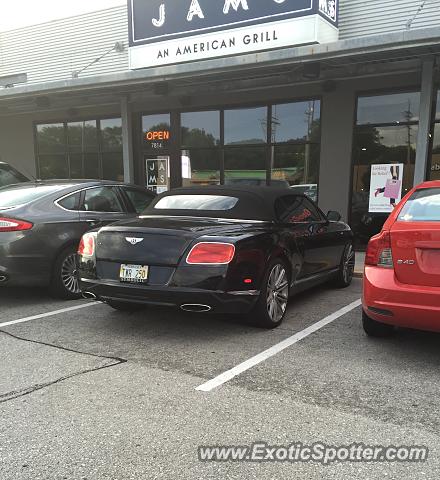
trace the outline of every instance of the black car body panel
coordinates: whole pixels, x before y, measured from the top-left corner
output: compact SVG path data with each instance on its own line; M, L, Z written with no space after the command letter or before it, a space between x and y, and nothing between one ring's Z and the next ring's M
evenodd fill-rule
M113 221L130 218L137 215L132 205L121 194L121 202L124 206L122 212L81 212L79 204L74 206L72 210L64 208L60 205L60 201L72 195L78 195L78 202L85 191L104 186L114 187L119 190L128 187L134 189L141 188L110 181L66 181L29 182L25 184L11 186L0 189L0 194L10 195L20 189L49 187L50 192L36 199L25 204L6 208L0 208L0 218L24 220L33 224L32 230L9 232L0 232L0 286L46 286L50 283L54 262L60 252L70 246L77 247L83 234L93 228L105 225ZM152 200L155 194L149 194Z
M314 221L283 222L278 219L274 208L279 197L306 198L302 195L292 194L288 189L272 188L262 188L194 187L185 189L179 189L158 196L140 218L115 223L97 231L95 256L80 258L81 289L91 296L105 300L113 300L139 303L181 306L185 304L202 304L217 312L248 312L257 301L268 264L275 258L282 258L288 266L292 293L329 279L339 269L345 246L352 241L352 232L346 223L328 221L319 209L313 204L317 216ZM235 196L244 201L226 212L201 210L163 210L155 207L162 198L174 195L210 195ZM199 242L234 244L235 254L232 261L225 265L196 265L187 263L188 253ZM121 264L136 265L148 265L149 277L147 284L122 283L119 279ZM130 242L135 237L137 244Z

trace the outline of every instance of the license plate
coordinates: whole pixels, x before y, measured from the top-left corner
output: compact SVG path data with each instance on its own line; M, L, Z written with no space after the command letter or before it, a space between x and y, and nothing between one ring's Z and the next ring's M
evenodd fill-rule
M146 283L148 280L148 273L149 267L140 265L132 265L122 264L120 268L120 281L130 283Z

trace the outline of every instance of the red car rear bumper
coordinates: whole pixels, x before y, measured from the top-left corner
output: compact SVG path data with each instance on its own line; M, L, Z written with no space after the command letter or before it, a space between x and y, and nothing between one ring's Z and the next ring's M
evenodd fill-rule
M393 270L372 266L365 266L363 294L363 307L368 316L376 321L401 327L440 332L440 287L428 287L403 284L398 281Z

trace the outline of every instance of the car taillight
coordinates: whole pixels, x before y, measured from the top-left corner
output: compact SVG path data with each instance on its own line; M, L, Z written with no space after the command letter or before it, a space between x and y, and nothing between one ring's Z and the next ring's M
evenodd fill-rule
M187 257L186 262L189 264L229 264L233 259L235 252L235 246L232 244L216 242L202 242L195 245L191 250Z
M368 244L365 260L365 265L377 266L385 268L394 268L392 253L391 242L391 235L389 231L385 231L371 238Z
M82 256L91 257L94 255L95 251L96 237L96 233L85 233L81 239L78 249L77 253Z
M8 232L23 231L32 229L33 225L32 223L17 219L0 217L0 232Z

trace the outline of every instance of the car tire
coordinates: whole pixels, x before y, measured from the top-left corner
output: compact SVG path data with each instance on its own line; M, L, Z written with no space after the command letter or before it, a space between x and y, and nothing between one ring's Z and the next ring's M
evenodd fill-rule
M77 272L77 249L73 246L69 246L62 251L57 257L54 263L50 287L50 291L53 296L57 298L69 300L77 299L81 298L81 294Z
M123 302L112 300L106 300L105 303L109 306L115 310L119 311L128 312L133 312L138 311L144 308L144 305L131 303L127 302Z
M336 288L346 288L351 285L354 276L355 260L355 253L354 248L352 243L350 243L345 247L341 262L340 267L335 279L333 283Z
M289 271L285 262L281 259L276 259L271 261L264 275L260 295L257 302L250 315L252 323L259 327L270 329L278 327L283 321L286 311L289 298L290 286Z
M372 319L362 310L362 318L363 328L365 332L368 336L381 338L390 336L396 331L394 326L378 322Z

